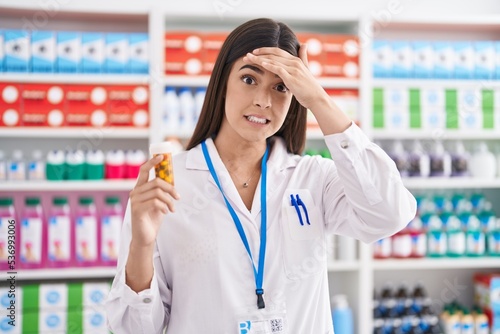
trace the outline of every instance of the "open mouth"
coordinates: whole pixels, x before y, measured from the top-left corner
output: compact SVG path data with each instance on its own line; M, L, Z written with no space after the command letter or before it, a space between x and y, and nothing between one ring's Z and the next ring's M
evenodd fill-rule
M253 123L260 124L267 124L271 121L265 118L261 118L256 116L251 115L249 116L245 116L245 118L249 121Z

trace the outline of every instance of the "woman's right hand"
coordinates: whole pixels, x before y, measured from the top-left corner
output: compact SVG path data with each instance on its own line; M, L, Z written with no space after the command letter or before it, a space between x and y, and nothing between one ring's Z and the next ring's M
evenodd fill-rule
M130 192L131 212L132 236L131 243L139 247L150 247L154 244L163 216L169 212L174 212L174 199L180 199L179 195L171 184L157 177L148 182L150 171L154 166L162 161L164 155L159 155L145 162L141 167L135 188Z

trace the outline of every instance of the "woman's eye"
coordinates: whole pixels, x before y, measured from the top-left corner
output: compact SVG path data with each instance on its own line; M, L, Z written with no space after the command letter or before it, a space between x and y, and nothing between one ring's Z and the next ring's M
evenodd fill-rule
M242 79L243 82L250 85L255 83L255 81L252 77L248 76L243 76Z
M288 90L288 88L283 84L279 84L275 87L277 91L282 92L287 92Z

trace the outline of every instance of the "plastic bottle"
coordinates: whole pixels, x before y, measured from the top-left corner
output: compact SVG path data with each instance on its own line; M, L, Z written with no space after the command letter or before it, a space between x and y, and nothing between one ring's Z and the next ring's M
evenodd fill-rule
M183 133L192 132L194 128L194 121L196 117L196 107L194 97L190 87L186 87L180 88L178 98L179 96L180 110L181 121L180 128Z
M462 141L458 140L454 142L454 149L451 156L451 176L456 176L461 177L469 175L468 166L468 162L470 158L469 154L466 150L464 145Z
M7 163L4 152L1 149L0 152L0 181L8 180L7 179Z
M46 160L46 179L51 181L62 180L66 179L66 172L65 155L64 151L60 150L53 150L48 152Z
M474 320L473 319L474 323L475 334L489 334L489 326L488 317L483 313L481 309L480 308L476 314L475 313Z
M447 238L447 256L453 257L457 257L465 255L466 251L466 238L465 233L460 220L454 213L449 213L446 220L442 218L445 225Z
M373 253L373 257L377 259L385 259L391 257L392 253L392 241L390 237L386 237L388 238L384 238L380 239L374 243Z
M446 317L444 322L445 332L447 334L461 334L461 326L460 317L453 308L449 312L449 313L448 317Z
M349 306L346 295L336 295L332 297L332 303L333 309L332 313L334 332L337 334L354 334L354 331L352 311Z
M72 225L69 205L67 197L62 196L58 197L53 197L52 204L49 215L47 233L47 245L48 251L47 266L52 267L67 267L71 266L73 261L72 246L74 242L73 237Z
M412 250L412 242L411 235L409 230L406 226L405 228L392 236L392 256L396 258L409 258L411 254Z
M353 238L339 235L337 239L339 247L338 252L338 260L345 261L355 261L356 259L356 240Z
M98 248L100 243L98 230L97 213L93 198L89 196L79 197L79 202L76 217L76 227L74 230L74 241L76 265L79 266L95 266L98 264L99 252Z
M202 87L198 87L195 92L194 96L195 104L195 115L196 113L195 123L198 121L203 105L205 99L206 93L206 88Z
M493 256L500 256L500 218L497 218L496 223L496 225L492 230L487 233L487 247L488 255Z
M397 168L400 173L401 176L404 177L409 175L408 170L408 156L404 148L403 144L401 140L394 140L392 144L392 146L388 153L388 154L395 163Z
M146 161L146 157L145 153L141 150L127 150L125 153L126 158L125 159L125 177L129 179L135 179L138 177L140 166Z
M411 177L428 177L430 173L430 157L423 148L420 141L416 140L413 143L412 148L408 156L408 175Z
M85 177L85 153L81 150L71 150L66 153L66 178L69 180L83 180Z
M85 169L86 169L85 173L86 179L91 180L100 180L104 179L105 173L105 156L102 150L88 150L85 155Z
M106 153L105 166L105 179L123 179L125 176L125 154L123 150L111 150Z
M123 218L123 210L119 197L109 196L105 200L105 205L103 210L103 214L101 218L101 260L102 264L110 266L115 266L117 261L120 239L120 234Z
M430 177L449 177L451 174L451 157L444 147L441 141L435 141L432 146L430 158Z
M19 238L20 238L20 268L40 268L45 265L46 253L46 234L41 203L39 197L27 197L25 200L25 207L22 214Z
M180 105L179 98L174 87L166 87L165 92L163 98L163 126L165 129L167 135L173 135L179 133L180 121L181 114L180 113Z
M10 161L9 162L7 173L8 173L8 179L11 180L18 181L27 179L26 178L26 165L23 156L23 152L20 150L14 150L12 153L12 157Z
M45 174L46 176L45 167L45 162L42 157L43 157L43 154L41 150L34 150L32 153L32 158L30 162L29 160L28 167L28 179L31 180L45 180Z
M15 211L13 203L13 198L9 197L2 197L0 200L0 271L15 271L18 265L17 258L9 258L9 256L16 256L18 253L15 247L18 240L12 238L16 238L16 227L15 223L16 219ZM9 242L9 235L10 237L11 242ZM11 247L9 250L9 244Z
M411 249L410 258L421 258L425 256L427 252L427 237L423 227L423 224L419 216L417 216L408 224L407 228L411 238Z
M486 143L481 141L477 146L475 150L472 154L470 159L469 168L470 172L473 177L488 179L494 179L497 173L496 159L493 153L490 152Z
M484 231L482 230L481 223L477 216L473 214L469 211L463 211L459 216L463 224L466 228L466 252L467 256L483 256L486 251L486 239Z
M461 329L460 334L475 334L474 324L474 320L469 310L465 308L463 311L463 314L461 318Z

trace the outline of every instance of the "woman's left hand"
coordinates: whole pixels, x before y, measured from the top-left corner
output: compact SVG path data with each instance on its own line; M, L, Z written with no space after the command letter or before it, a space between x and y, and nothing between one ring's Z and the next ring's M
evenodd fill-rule
M306 44L301 44L299 51L299 57L296 57L285 51L277 47L265 47L257 49L245 56L243 60L248 63L258 64L265 69L279 76L287 87L295 97L301 105L314 111L314 104L322 100L320 99L329 97L308 68L307 53Z

